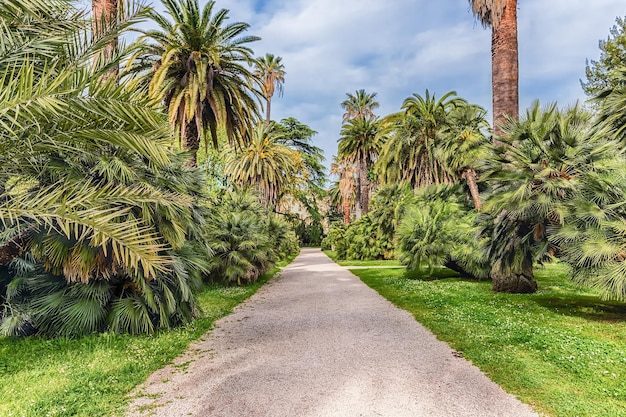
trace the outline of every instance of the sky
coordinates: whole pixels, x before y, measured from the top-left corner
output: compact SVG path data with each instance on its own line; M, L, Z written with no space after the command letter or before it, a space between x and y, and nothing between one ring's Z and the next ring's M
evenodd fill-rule
M377 95L380 106L376 113L382 116L399 111L403 101L414 93L424 95L426 89L438 97L454 89L460 97L491 111L491 29L485 29L473 18L468 0L217 0L216 7L228 9L231 22L240 21L250 23L248 34L263 38L250 45L258 56L271 53L282 57L286 72L283 97L275 96L272 101L272 120L294 117L318 132L314 139L315 144L324 150L327 167L336 153L343 112L340 104L346 97L346 93L362 89ZM584 78L586 59L599 59L598 41L607 38L617 16L626 16L626 2L622 0L519 0L518 6L520 115L537 99L542 103L558 102L560 106L567 106L586 99L579 81ZM158 0L147 0L158 10L165 10Z

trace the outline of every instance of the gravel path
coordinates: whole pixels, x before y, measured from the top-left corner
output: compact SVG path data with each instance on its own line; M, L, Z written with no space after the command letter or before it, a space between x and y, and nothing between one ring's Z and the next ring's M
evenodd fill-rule
M219 321L217 327L173 364L153 374L141 388L142 396L135 399L127 416L228 416L309 417L344 416L426 416L430 417L477 416L536 416L529 407L505 392L466 360L458 357L445 343L439 341L408 313L393 306L344 268L338 266L318 249L303 249L299 257L275 279L261 289L231 315Z

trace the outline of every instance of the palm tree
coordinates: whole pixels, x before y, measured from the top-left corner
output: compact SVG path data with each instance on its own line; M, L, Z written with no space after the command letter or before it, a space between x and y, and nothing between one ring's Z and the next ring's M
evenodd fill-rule
M477 167L485 160L489 153L487 134L489 126L485 118L486 111L479 106L467 104L453 109L450 113L446 125L442 130L440 136L441 140L436 150L437 158L443 162L448 171L466 181L476 210L480 210L482 205L477 184Z
M519 110L518 71L517 1L518 0L469 0L474 14L484 27L492 27L492 92L494 133L497 138L502 134L501 125L506 117L517 118Z
M353 204L353 199L355 192L355 186L356 184L355 179L356 169L353 163L349 160L344 158L342 159L335 157L331 166L331 174L339 175L338 188L342 203L343 219L346 225L350 223L351 213L351 208Z
M485 203L485 212L490 213L491 219L486 221L491 240L488 253L493 265L491 273L494 291L520 293L536 291L537 287L533 272L533 262L546 260L549 254L558 252L559 248L550 242L549 237L564 224L569 202L581 193L589 173L601 168L611 156L606 144L595 138L590 128L590 115L578 107L561 112L554 104L542 110L537 101L527 112L524 118L504 125L503 143L486 167L484 178L492 184L493 191Z
M431 273L434 266L445 266L465 276L477 278L484 278L488 272L480 243L476 239L475 213L469 209L459 186L441 185L433 185L421 189L417 192L411 203L406 205L397 230L397 251L400 259L410 269L414 269L419 273L423 263L428 264Z
M102 52L104 44L90 35L91 21L68 2L8 0L9 7L0 8L0 37L6 41L0 46L0 80L0 202L0 261L5 272L0 279L1 331L6 334L22 334L28 326L42 333L72 335L107 329L114 331L149 332L191 319L196 314L194 291L204 261L195 258L198 252L186 238L199 234L192 220L201 209L194 202L196 194L204 188L200 181L182 168L180 157L166 150L170 135L165 117L143 93L124 83L102 82L103 68L93 68L91 58ZM119 15L121 26L127 26L129 15Z
M409 182L415 188L436 184L451 183L455 181L456 177L447 171L442 161L438 159L435 151L440 141L441 131L447 125L450 112L455 108L466 104L465 100L455 96L456 92L452 91L447 93L438 99L427 90L424 97L416 93L405 100L402 106L403 111L387 116L383 121L383 132L387 139L377 163L377 170L383 182L390 184L402 181Z
M374 116L373 110L379 107L380 103L375 100L377 93L366 93L364 89L360 89L354 93L356 94L346 93L347 99L342 102L341 106L345 111L343 118L343 122L346 122L351 119L360 118L373 118Z
M286 145L280 143L280 135L269 126L264 123L259 123L254 131L249 145L240 151L231 148L231 154L225 168L225 173L230 180L236 184L257 187L261 194L265 207L275 206L286 191L291 186L298 180L297 175L303 168L302 159L299 153Z
M339 141L339 157L351 160L356 164L358 172L357 181L358 199L363 214L367 214L369 202L369 186L368 173L380 151L382 143L378 135L380 122L378 118L353 118L343 125Z
M209 1L200 12L198 0L161 0L172 19L172 23L156 11L151 11L148 16L158 25L160 29L144 31L137 46L138 51L129 64L131 71L142 73L149 81L149 94L163 102L167 108L171 125L178 127L183 146L191 155L189 166L195 166L202 133L209 129L214 148L218 146L218 129L224 129L230 144L246 142L259 117L258 101L263 95L253 86L260 81L248 70L248 64L253 62L253 52L248 45L259 37L243 35L250 25L242 22L227 23L229 10L222 9L214 13L215 1Z
M276 56L268 53L265 56L257 58L254 62L255 68L255 75L262 81L261 90L266 100L266 123L269 124L271 120L270 116L271 108L271 100L275 92L278 91L279 95L282 95L283 91L284 78L286 73L280 56Z

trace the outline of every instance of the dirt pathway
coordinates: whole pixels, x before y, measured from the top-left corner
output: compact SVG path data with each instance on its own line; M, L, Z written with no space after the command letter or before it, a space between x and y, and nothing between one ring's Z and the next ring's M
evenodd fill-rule
M129 416L228 416L309 417L346 416L434 417L473 416L536 416L530 408L506 393L466 360L456 357L451 349L414 320L410 314L395 307L345 269L338 266L317 249L304 249L294 262L282 271L281 276L262 288L231 315L219 321L216 328L173 365L153 374L142 388L143 396L133 402Z

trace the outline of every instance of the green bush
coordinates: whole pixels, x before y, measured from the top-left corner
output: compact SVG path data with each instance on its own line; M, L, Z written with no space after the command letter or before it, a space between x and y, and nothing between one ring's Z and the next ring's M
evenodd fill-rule
M483 278L487 277L488 271L487 264L482 254L482 248L480 242L477 238L477 229L475 225L476 212L468 207L465 196L458 192L459 186L452 187L443 185L428 187L420 192L412 203L407 206L397 231L397 235L399 258L410 270L419 271L423 264L428 265L430 275L434 267L445 266L470 277Z
M212 204L207 220L206 238L213 255L209 262L209 274L205 275L209 281L240 285L255 281L285 255L293 253L297 250L297 239L287 222L273 215L267 215L266 210L259 202L257 196L246 190L221 190L212 200Z

